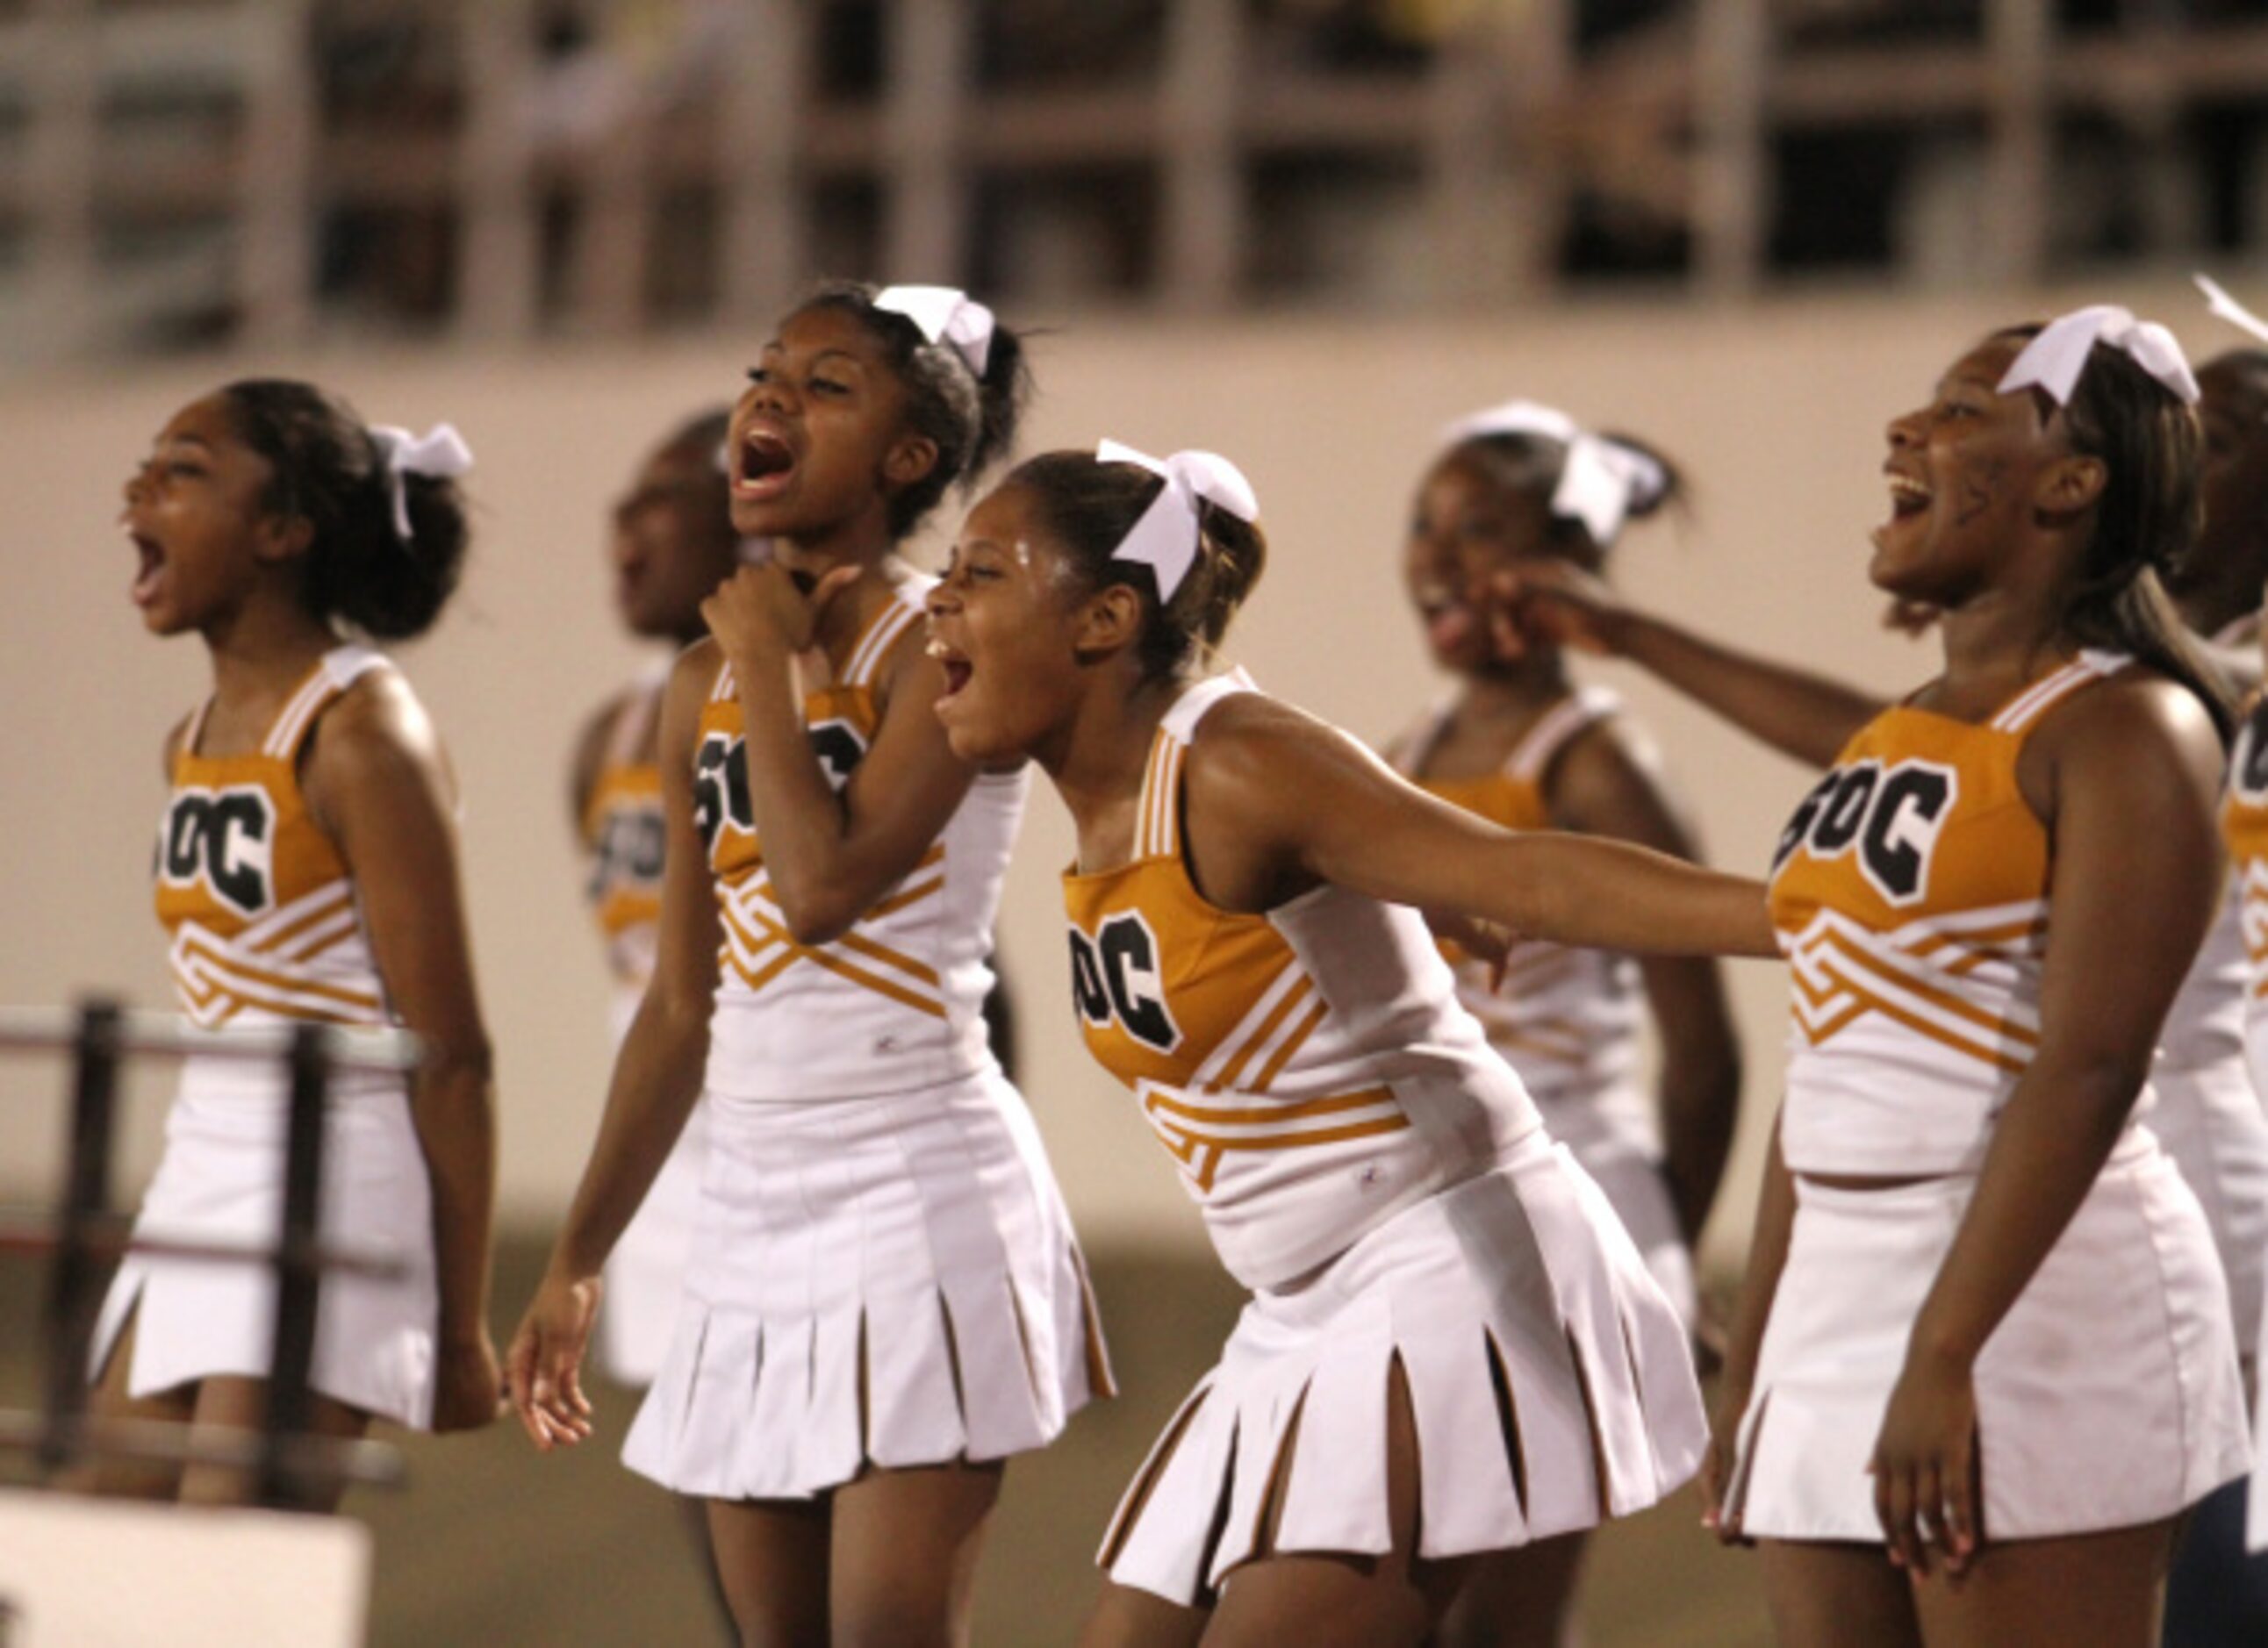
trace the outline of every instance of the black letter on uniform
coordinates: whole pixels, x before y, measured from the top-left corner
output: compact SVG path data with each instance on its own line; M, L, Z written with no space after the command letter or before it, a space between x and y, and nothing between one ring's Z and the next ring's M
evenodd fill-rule
M1075 1009L1084 1022L1098 1026L1108 1024L1110 1014L1110 1004L1093 945L1085 934L1073 926L1069 934Z
M1910 810L1919 825L1935 824L1944 812L1952 795L1950 781L1943 770L1928 767L1900 766L1889 773L1867 823L1861 849L1862 859L1880 889L1895 902L1910 900L1920 892L1927 862L1925 855L1929 832L1901 829L1901 820Z

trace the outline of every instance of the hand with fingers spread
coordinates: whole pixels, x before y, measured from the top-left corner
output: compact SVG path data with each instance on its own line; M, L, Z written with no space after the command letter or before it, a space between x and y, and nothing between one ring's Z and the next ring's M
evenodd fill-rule
M1931 1572L1931 1548L1935 1547L1949 1576L1962 1573L1977 1552L1981 1492L1974 1384L1970 1366L1956 1359L1911 1353L1890 1396L1869 1468L1873 1475L1875 1507L1894 1563L1920 1576Z
M579 1371L595 1321L601 1288L598 1276L571 1276L554 1271L547 1273L514 1335L507 1360L510 1400L528 1435L539 1450L575 1444L590 1435L592 1406L579 1386Z
M437 1433L482 1429L497 1419L505 1409L504 1379L496 1348L484 1327L460 1341L444 1337L439 1347L431 1429Z
M701 616L727 657L736 662L788 658L813 646L828 607L862 576L857 565L836 566L809 585L776 562L741 567L701 603Z

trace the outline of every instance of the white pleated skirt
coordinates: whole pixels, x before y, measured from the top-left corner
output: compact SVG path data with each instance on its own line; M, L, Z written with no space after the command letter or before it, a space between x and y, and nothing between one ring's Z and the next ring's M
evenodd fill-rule
M1646 1145L1615 1126L1608 1109L1592 1096L1548 1097L1537 1094L1537 1106L1552 1137L1564 1144L1603 1193L1654 1279L1690 1332L1698 1317L1698 1294L1692 1257L1680 1226L1675 1204L1658 1159Z
M2249 1357L2262 1328L2263 1289L2268 1283L2268 1118L2243 1060L2231 1059L2194 1068L2174 1067L2161 1060L2150 1078L2156 1099L2145 1121L2200 1202L2228 1281L2238 1347Z
M1083 1262L1042 1149L1020 1097L995 1070L942 1088L869 1098L807 1102L749 1102L714 1093L698 1233L669 1344L623 1448L629 1468L683 1494L729 1499L806 1499L877 1468L996 1460L1046 1445L1091 1397L1110 1394L1109 1372Z
M399 1280L333 1274L320 1283L311 1386L318 1394L414 1429L431 1427L438 1306L431 1227L431 1181L401 1085L342 1081L335 1085L328 1113L320 1212L323 1241L335 1249L395 1262L405 1269ZM167 1118L164 1151L134 1226L136 1237L273 1247L281 1229L286 1111L279 1083L254 1079L244 1065L217 1070L191 1063ZM273 1341L274 1274L267 1266L129 1254L117 1272L98 1319L89 1377L99 1379L129 1320L134 1327L129 1393L141 1398L217 1376L268 1377Z
M1204 1600L1238 1564L1259 1555L1270 1484L1283 1483L1273 1550L1383 1554L1391 1547L1387 1483L1389 1372L1399 1362L1408 1387L1419 1456L1419 1556L1437 1559L1511 1547L1586 1527L1651 1505L1692 1476L1707 1440L1685 1332L1597 1187L1541 1128L1512 1145L1500 1166L1397 1214L1294 1287L1254 1295L1214 1367L1182 1406L1127 1490L1100 1555L1111 1579L1188 1606Z
M621 1385L649 1387L658 1372L675 1325L686 1275L696 1241L709 1129L709 1105L705 1100L695 1106L677 1142L605 1265L603 1302L598 1329L600 1365L608 1376Z
M2113 1155L2072 1222L1985 1345L1974 1369L1984 1537L2001 1541L2066 1536L2146 1524L2175 1515L2248 1468L2247 1421L2224 1279L2198 1200L2147 1132L2136 1129ZM1966 1175L1884 1190L1834 1189L1800 1179L1789 1254L1775 1297L1726 1502L1749 1536L1801 1541L1882 1541L1867 1467L1915 1318L1952 1240L1976 1182Z

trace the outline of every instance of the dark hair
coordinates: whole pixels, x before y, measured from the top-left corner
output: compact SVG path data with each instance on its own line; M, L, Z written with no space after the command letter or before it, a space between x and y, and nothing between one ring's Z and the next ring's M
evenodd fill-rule
M937 445L938 460L928 474L888 498L888 525L893 533L902 538L911 532L957 482L966 490L1012 446L1018 422L1032 391L1032 378L1019 336L997 321L981 377L951 342L930 342L911 317L874 305L881 288L865 283L835 281L822 283L799 306L798 313L823 307L857 317L887 351L890 362L908 392L908 418L915 429Z
M1086 593L1120 583L1137 590L1144 603L1144 625L1137 653L1145 680L1175 674L1197 651L1216 649L1263 571L1267 546L1260 527L1200 498L1198 554L1169 601L1160 601L1153 570L1145 563L1114 559L1114 553L1165 486L1163 478L1135 463L1100 461L1093 452L1072 450L1047 452L1020 464L1002 484L1024 489L1035 504L1043 528L1079 570Z
M2071 447L2103 462L2108 478L2095 509L2095 525L2064 622L2068 633L2085 644L2125 652L2185 686L2201 700L2226 742L2234 734L2236 695L2180 617L2160 579L2180 567L2198 541L2203 523L2201 431L2193 409L2121 349L2096 343L2063 411ZM2006 328L1997 337L2028 342L2044 328L2036 324Z
M396 533L391 481L381 445L346 402L308 383L284 379L243 379L226 386L220 393L239 438L269 462L274 474L261 506L273 514L304 517L313 528L300 596L307 608L322 621L341 622L372 637L401 640L430 629L457 585L470 537L463 497L453 479L411 474L402 476L410 532L407 542Z
M1444 455L1468 463L1495 487L1548 504L1562 479L1570 449L1567 442L1539 432L1506 431L1469 437ZM1637 454L1658 467L1662 480L1658 487L1631 487L1625 520L1645 520L1673 503L1684 503L1690 489L1680 467L1648 443L1631 436L1608 431L1592 431L1594 438ZM1602 558L1616 541L1596 542L1582 519L1548 514L1547 532L1556 545L1580 551L1586 548Z
M2226 367L2235 371L2268 386L2268 349L2240 346L2222 351L2205 362L2198 370L2200 374L2218 367Z

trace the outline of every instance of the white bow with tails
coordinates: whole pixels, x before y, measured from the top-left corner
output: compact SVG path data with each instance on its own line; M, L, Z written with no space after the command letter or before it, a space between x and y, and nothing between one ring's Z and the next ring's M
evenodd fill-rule
M394 426L373 426L370 432L383 455L387 475L393 523L398 537L406 546L411 540L405 477L412 474L438 478L457 478L469 472L475 464L472 452L453 424L440 422L422 437L414 436L409 430Z
M1114 552L1113 557L1151 566L1161 603L1170 601L1196 559L1201 538L1198 499L1207 500L1247 523L1258 520L1260 506L1248 480L1231 460L1208 451L1178 451L1162 460L1115 440L1104 439L1096 448L1097 461L1131 463L1162 477L1166 484Z

